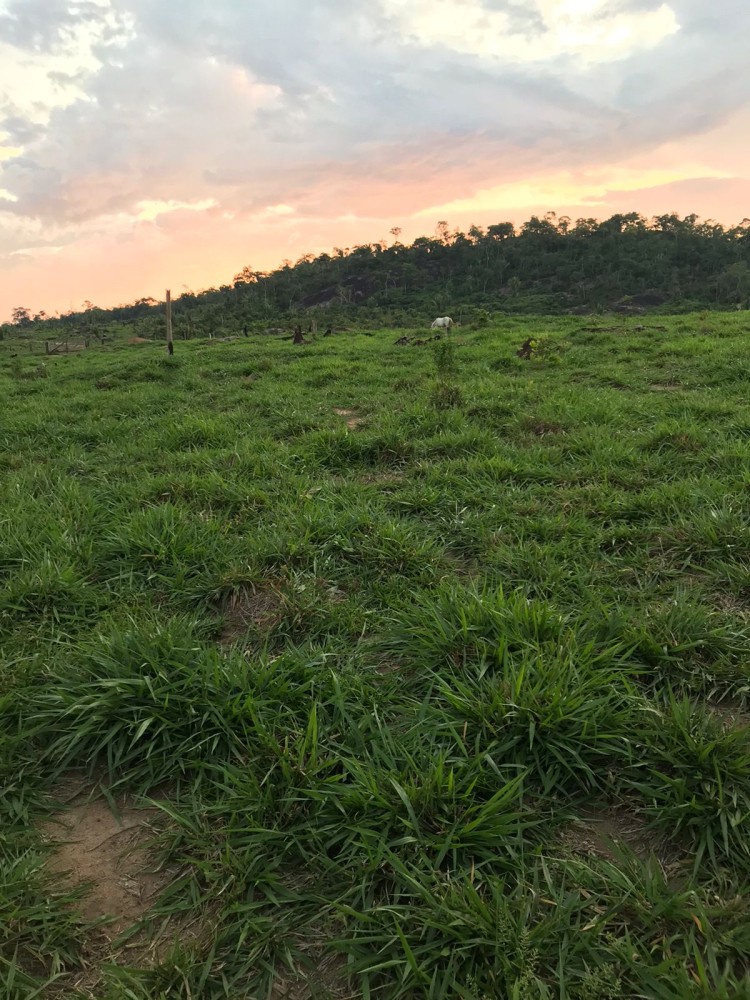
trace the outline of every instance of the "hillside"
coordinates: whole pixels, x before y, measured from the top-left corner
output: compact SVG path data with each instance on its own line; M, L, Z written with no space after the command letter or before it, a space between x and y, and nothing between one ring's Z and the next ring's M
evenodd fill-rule
M200 293L186 292L174 303L179 336L204 336L295 321L396 327L421 324L428 318L448 312L464 322L488 323L494 314L557 314L613 310L629 314L654 308L673 313L698 308L746 308L750 299L750 222L729 228L691 216L663 215L647 221L634 212L605 220L556 218L553 213L542 219L534 217L517 230L508 222L458 233L440 222L433 237L416 239L411 245L375 243L302 258L268 274L244 267L230 284ZM125 323L136 333L148 337L160 334L161 315L152 299L106 311L93 307L59 321L70 329L98 329L112 323ZM32 317L19 307L19 328L34 326ZM5 326L6 336L15 328Z

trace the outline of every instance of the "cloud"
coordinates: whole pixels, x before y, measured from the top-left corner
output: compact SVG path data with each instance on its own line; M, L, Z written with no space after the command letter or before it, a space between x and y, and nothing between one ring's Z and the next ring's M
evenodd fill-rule
M99 20L108 5L106 1L88 0L14 0L0 10L0 40L17 48L37 52L48 52L64 41L84 23Z
M633 198L658 155L663 178L724 176L726 160L741 176L749 144L728 128L750 103L750 77L745 68L750 6L739 0L507 0L373 0L367 5L344 0L255 0L251 5L225 0L9 0L0 0L0 189L14 199L1 201L0 267L19 267L12 250L47 245L65 248L54 260L62 268L77 244L132 237L162 248L178 222L195 234L203 226L206 260L209 237L234 245L227 226L246 227L246 243L267 226L277 227L279 248L296 238L318 246L341 218L381 220L383 228L446 205L459 213L510 210L512 198L565 197L605 196L627 161ZM700 139L721 128L723 146Z
M580 204L607 206L613 199L619 202L637 193L639 198L646 192L671 189L682 181L682 173L674 168L610 168L551 173L539 181L520 180L477 192L469 198L431 206L420 213L427 218L463 216L470 211L512 213L526 206ZM733 179L729 175L719 172L700 177L701 166L694 166L695 179L705 184Z
M65 247L50 245L26 248L20 248L11 252L10 257L19 257L32 258L57 255L63 251Z
M683 215L689 214L699 208L701 216L735 224L740 223L750 202L750 180L738 178L694 177L642 188L638 192L638 207L642 214L649 216L673 212ZM633 191L627 190L611 190L602 195L601 203L608 214L631 210L633 206Z
M151 221L163 215L178 211L204 212L218 206L218 202L212 198L192 203L172 200L168 201L142 201L136 206L138 210L137 220Z
M571 56L593 63L605 62L644 48L652 48L680 29L675 9L666 2L654 7L650 4L612 4L604 0L539 0L522 15L517 5L509 2L488 4L485 0L381 0L386 13L420 45L434 45L484 58L516 63L537 63L564 56Z

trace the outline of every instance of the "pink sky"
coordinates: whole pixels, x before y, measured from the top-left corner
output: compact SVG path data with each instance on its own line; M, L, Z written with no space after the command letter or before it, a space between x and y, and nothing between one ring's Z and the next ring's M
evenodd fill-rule
M250 13L232 0L175 4L162 0L0 0L0 320L18 305L49 312L78 308L86 298L102 306L229 282L244 265L270 270L286 258L383 239L398 225L404 240L431 233L440 218L461 229L547 212L603 218L620 211L696 213L731 225L750 215L750 85L742 39L748 37L750 6L735 0L715 0L709 11L699 0L532 0L524 6L487 0L380 0L359 11L348 1L256 0Z

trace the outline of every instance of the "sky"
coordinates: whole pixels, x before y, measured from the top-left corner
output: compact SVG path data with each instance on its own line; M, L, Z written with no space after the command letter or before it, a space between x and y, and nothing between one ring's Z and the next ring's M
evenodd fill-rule
M193 0L0 0L0 322L18 305L52 314L91 301L102 307L229 283L244 266L263 271L303 255L385 239L399 226L402 241L433 233L438 219L462 229L546 213L602 218L621 211L694 213L731 225L750 215L750 2L744 0Z

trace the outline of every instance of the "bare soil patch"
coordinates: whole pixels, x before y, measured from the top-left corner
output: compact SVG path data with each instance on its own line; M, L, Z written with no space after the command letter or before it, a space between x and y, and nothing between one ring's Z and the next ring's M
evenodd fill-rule
M391 658L383 658L378 664L376 668L377 674L385 677L400 672L404 669L402 664L398 660Z
M355 1000L360 994L352 991L352 987L347 984L345 974L345 959L340 955L328 954L318 945L309 950L304 963L308 968L298 970L279 977L274 986L271 1000Z
M48 861L49 868L72 885L84 883L89 887L79 906L80 914L89 921L106 920L101 930L110 942L144 917L168 879L166 872L158 872L149 858L146 843L158 810L134 805L125 795L115 798L116 814L104 797L91 798L95 787L89 783L71 792L69 788L59 788L55 794L68 802L68 806L42 827L42 834L55 848Z
M389 486L393 486L397 485L405 479L405 473L394 470L389 471L369 473L359 477L359 482L366 485Z
M169 869L159 869L149 850L149 843L156 819L163 816L157 808L139 805L126 795L114 796L114 812L101 792L103 782L70 778L53 791L55 798L64 804L60 811L41 826L41 834L53 849L46 865L60 881L71 886L84 885L86 892L76 907L82 918L99 924L87 933L81 970L64 977L43 996L63 1000L73 994L100 998L105 965L125 963L139 968L149 968L163 962L176 941L196 941L210 931L210 927L172 917L149 919L151 909L176 872Z
M223 645L232 645L243 637L250 628L268 630L281 620L286 604L283 594L272 583L261 586L245 588L232 594L226 604L224 612L225 618L224 625L219 636L219 642Z
M714 602L717 607L722 611L734 615L747 616L750 611L750 605L738 597L724 592L716 595Z
M346 418L346 423L348 428L353 430L363 422L364 418L358 416L356 410L334 407L333 412L338 416Z
M540 437L565 433L565 427L559 423L533 418L529 418L524 421L523 426L526 431Z
M747 706L739 701L731 699L725 699L721 701L709 700L706 705L710 712L716 716L721 721L725 728L729 729L737 727L750 727L750 711Z
M606 809L591 809L586 811L565 830L561 839L564 846L573 853L585 856L594 856L616 863L621 861L620 852L622 848L631 852L642 861L653 855L665 866L673 866L677 859L674 849L647 828L645 821L635 812L623 805Z

